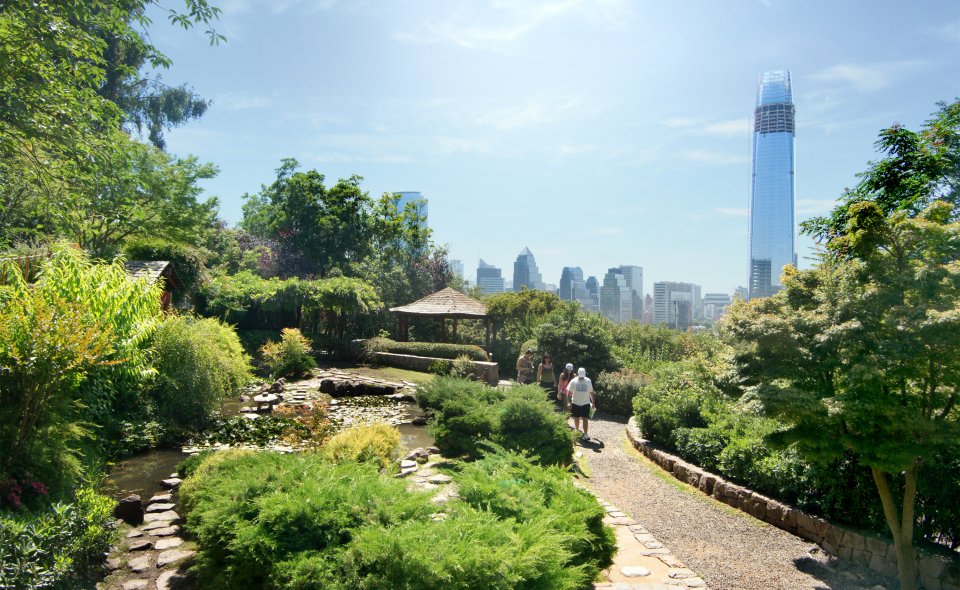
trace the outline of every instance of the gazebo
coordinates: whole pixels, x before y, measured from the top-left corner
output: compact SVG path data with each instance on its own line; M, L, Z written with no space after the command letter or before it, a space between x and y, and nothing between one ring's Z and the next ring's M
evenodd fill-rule
M446 319L452 319L452 335L456 337L458 319L485 319L486 333L486 350L490 350L491 322L485 304L449 287L407 305L391 308L390 311L399 314L400 341L408 341L409 317L429 317L441 319L441 339L445 341L447 337Z

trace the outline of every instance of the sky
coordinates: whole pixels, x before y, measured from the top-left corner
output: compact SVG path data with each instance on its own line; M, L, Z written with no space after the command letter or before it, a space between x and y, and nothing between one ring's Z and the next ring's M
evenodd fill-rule
M510 281L515 258L526 246L533 252L545 282L558 284L562 266L579 266L601 280L607 268L624 264L643 266L645 293L658 281L694 282L706 292L731 292L748 281L747 209L749 194L751 123L758 77L765 69L791 69L796 109L796 208L798 221L827 212L877 154L874 147L878 131L896 122L916 130L936 109L936 103L960 97L960 0L896 1L666 0L213 0L224 11L216 27L228 41L212 48L201 31L175 30L156 12L149 36L175 63L161 75L167 84L186 83L213 104L203 118L168 132L168 150L180 156L194 155L221 168L218 177L204 182L205 194L220 198L222 217L234 224L241 219L242 196L271 183L282 158L291 157L325 175L328 183L357 174L373 198L386 192L419 191L429 200L429 223L437 243L448 244L451 258L463 260L468 280L473 278L480 258L501 268ZM814 244L802 235L797 243L801 267L810 267Z

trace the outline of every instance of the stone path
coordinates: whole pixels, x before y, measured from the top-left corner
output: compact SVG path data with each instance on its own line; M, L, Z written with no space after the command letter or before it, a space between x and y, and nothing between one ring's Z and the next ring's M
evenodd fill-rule
M106 566L113 572L97 585L98 590L172 590L185 576L180 566L187 566L196 553L192 544L180 537L180 516L176 511L177 489L181 481L176 473L159 483L166 489L157 493L147 501L143 516L143 523L127 531L120 542L112 550Z
M618 538L623 540L617 562L609 572L609 582L597 588L632 589L676 589L679 581L689 588L691 578L662 579L654 561L633 558L656 558L655 549L670 550L678 561L672 562L677 570L686 565L704 585L717 590L889 590L897 587L896 582L855 563L827 556L815 545L722 504L675 480L643 457L628 444L625 433L625 419L609 418L599 414L590 423L590 434L605 444L585 446L581 451L587 464L584 485L600 497L616 505L626 519L636 519L638 525L617 525ZM623 565L639 565L652 571L650 576L628 580L621 577ZM636 548L623 530L624 526L644 548Z

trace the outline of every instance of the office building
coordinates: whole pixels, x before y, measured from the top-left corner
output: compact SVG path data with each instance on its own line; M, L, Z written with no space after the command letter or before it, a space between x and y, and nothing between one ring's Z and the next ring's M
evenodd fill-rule
M703 309L704 307L703 317L710 320L716 321L722 318L732 301L730 295L723 293L706 293L703 298Z
M504 281L501 269L486 263L480 258L477 273L477 285L480 289L482 294L492 294L504 292Z
M408 203L414 203L417 212L422 219L424 225L427 225L428 217L428 201L420 192L412 191L402 191L395 194L399 195L397 206L400 211L404 211Z
M543 284L542 277L537 267L534 255L526 246L518 256L514 264L513 282L512 287L513 291L517 292L521 291L525 288L533 290L543 290Z
M751 187L749 203L749 298L770 296L780 289L779 277L784 266L796 263L796 248L794 232L795 210L795 163L794 154L795 132L795 108L793 102L790 70L772 70L764 73L759 80L754 117Z
M599 282L595 276L590 276L586 281L586 286L589 303L589 307L585 306L585 309L594 313L599 312L599 291L600 287Z
M640 321L642 317L643 309L643 268L638 266L625 265L621 265L620 270L626 280L627 287L631 290L632 310L631 318Z
M564 267L561 276L559 290L559 296L561 300L579 301L584 308L589 310L591 307L591 300L586 286L586 282L583 277L583 273L581 267Z
M619 266L608 270L604 277L603 284L599 287L600 313L614 322L621 323L629 321L633 318L633 292L627 285L627 281Z
M689 283L671 282L655 282L653 288L653 303L654 307L653 322L681 330L686 330L693 325L695 306L700 287Z
M462 260L455 259L451 259L449 262L453 274L461 278L465 278L464 271L464 264Z

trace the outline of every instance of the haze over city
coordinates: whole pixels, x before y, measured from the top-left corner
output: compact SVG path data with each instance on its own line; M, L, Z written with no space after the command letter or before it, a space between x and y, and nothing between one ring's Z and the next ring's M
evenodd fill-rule
M329 183L359 173L368 192L420 191L429 201L429 222L437 242L449 244L451 258L463 260L467 278L473 278L480 257L511 275L513 261L525 246L534 253L545 283L558 284L562 266L577 266L600 279L608 266L642 265L647 294L655 281L683 281L701 284L704 292L729 292L748 281L747 213L751 124L758 75L776 67L792 71L796 120L796 205L798 221L827 211L872 158L877 131L895 122L916 129L941 102L960 95L960 3L949 1L903 3L751 2L636 3L623 0L572 0L564 2L266 2L225 1L218 29L228 37L227 44L207 49L203 36L155 26L150 32L176 64L163 77L170 84L189 82L197 93L215 102L203 118L168 133L169 151L216 163L222 172L204 186L222 201L222 213L231 223L240 220L242 195L271 182L282 157L293 157L326 175ZM811 241L801 235L797 248L801 267L809 265Z

